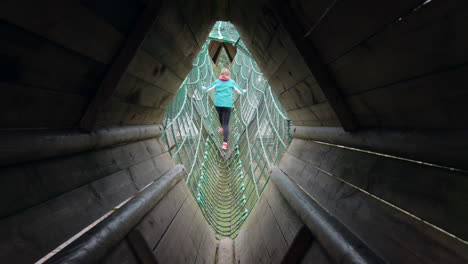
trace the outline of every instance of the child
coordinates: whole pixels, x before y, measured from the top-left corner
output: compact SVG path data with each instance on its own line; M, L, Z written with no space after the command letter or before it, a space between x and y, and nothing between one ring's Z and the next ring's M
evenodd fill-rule
M233 90L242 95L246 93L247 91L240 88L236 82L230 79L230 72L227 68L223 68L218 79L209 86L208 87L202 86L204 92L208 92L215 88L216 92L215 100L214 104L219 116L219 120L222 126L219 130L223 135L223 140L222 149L227 151L228 147L229 122L232 106L233 108L233 98L232 94Z

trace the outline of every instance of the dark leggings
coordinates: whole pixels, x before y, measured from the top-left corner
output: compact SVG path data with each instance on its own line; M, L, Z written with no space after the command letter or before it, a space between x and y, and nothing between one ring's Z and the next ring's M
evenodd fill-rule
M224 131L223 140L225 142L229 141L228 140L229 132L229 123L231 112L231 108L227 107L219 107L215 106L216 110L217 111L219 116L219 120L221 124Z

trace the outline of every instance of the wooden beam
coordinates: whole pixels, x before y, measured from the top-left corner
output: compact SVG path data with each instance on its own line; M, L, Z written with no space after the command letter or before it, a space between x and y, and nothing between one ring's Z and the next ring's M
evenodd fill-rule
M161 5L161 0L150 0L135 25L133 30L128 36L119 52L115 57L109 69L100 86L97 90L95 95L88 106L80 122L80 128L86 131L92 131L95 127L99 111L111 98L118 84L125 73L130 63L143 42L147 34L150 30L155 21Z
M292 10L287 1L275 0L272 4L282 24L300 53L309 69L314 76L319 86L322 90L331 107L337 116L341 124L346 131L354 131L359 127L354 116L341 93L338 85L333 75L328 67L324 62L319 53L311 41L304 37L306 33L297 17Z
M233 45L230 43L224 43L224 47L229 58L231 63L232 63L235 57L237 52L237 48Z
M215 65L217 65L219 57L220 54L223 46L220 44L221 45L217 46L217 48L212 58L213 62L214 60Z
M309 229L304 225L302 225L294 239L292 243L289 247L287 252L281 262L282 263L300 263L306 254L311 245L314 241L313 237ZM317 243L319 242L314 242Z
M273 166L270 170L270 178L290 206L308 228L315 239L323 248L328 254L333 263L373 263L377 264L385 262L376 254L359 238L348 229L338 218L331 214L302 189L293 179L292 176L287 175L280 169Z
M214 41L212 40L209 45L209 55L212 59L214 57L216 52L218 51L221 44L222 43L218 41Z
M127 236L127 240L133 251L142 264L156 264L158 263L154 254L152 250L147 243L141 233L139 229L133 229Z

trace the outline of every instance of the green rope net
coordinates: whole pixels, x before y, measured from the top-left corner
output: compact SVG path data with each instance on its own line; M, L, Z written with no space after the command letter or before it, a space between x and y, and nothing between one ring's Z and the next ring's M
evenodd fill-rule
M214 26L208 39L195 59L192 70L184 81L167 110L164 122L165 130L162 136L169 148L171 156L186 166L187 172L185 180L192 194L196 199L203 214L216 233L218 237L235 237L243 223L259 199L269 180L269 168L277 164L281 155L289 144L291 139L289 131L290 125L289 118L276 97L272 92L269 85L231 23L218 21ZM237 82L241 88L249 90L245 96L234 95L235 105L232 111L230 124L229 151L221 150L222 136L216 131L220 125L213 103L215 93L204 93L201 89L202 85L207 86L217 78L214 69L214 65L209 55L208 47L211 40L231 43L237 47L237 53L231 65L231 78Z

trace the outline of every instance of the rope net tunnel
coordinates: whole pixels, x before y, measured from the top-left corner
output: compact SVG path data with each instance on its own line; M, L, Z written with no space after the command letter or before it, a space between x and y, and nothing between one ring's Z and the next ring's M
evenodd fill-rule
M269 180L269 168L277 164L283 151L287 148L291 140L289 131L290 121L285 111L277 99L252 56L240 38L235 28L230 22L217 21L210 34L193 63L193 68L182 84L167 110L164 122L165 130L162 137L168 146L171 156L187 168L186 183L197 202L204 216L219 238L224 237L234 238L262 194ZM218 120L218 115L213 104L215 93L204 93L201 87L210 85L217 77L216 68L209 54L208 47L213 40L231 44L237 48L237 52L231 64L231 77L247 92L245 96L234 95L234 107L231 114L229 143L230 149L226 151L221 149L222 135L216 131L221 126Z

